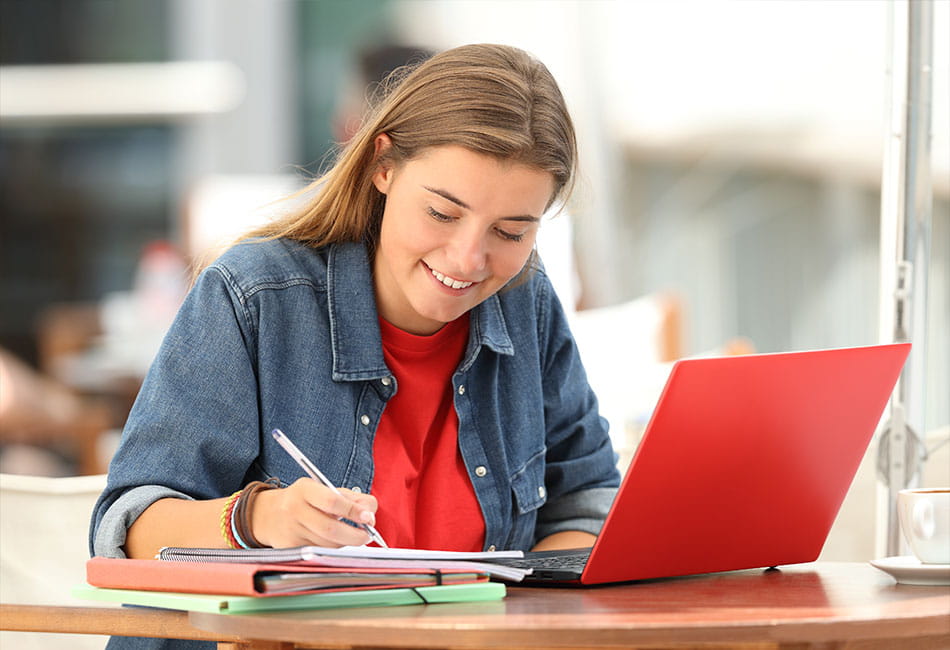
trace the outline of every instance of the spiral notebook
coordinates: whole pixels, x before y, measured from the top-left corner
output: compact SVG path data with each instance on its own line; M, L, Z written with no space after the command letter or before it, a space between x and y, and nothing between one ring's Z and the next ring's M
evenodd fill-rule
M285 548L224 549L211 548L163 547L157 555L158 560L179 562L296 563L309 564L315 566L368 568L463 570L486 573L492 577L518 582L531 570L512 567L499 562L504 559L522 558L523 554L521 550L480 552L440 551L436 550L368 547L368 546L332 548L313 546L301 546Z

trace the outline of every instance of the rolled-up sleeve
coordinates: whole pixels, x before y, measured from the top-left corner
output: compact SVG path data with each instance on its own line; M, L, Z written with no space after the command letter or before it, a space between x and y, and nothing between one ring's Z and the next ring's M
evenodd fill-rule
M148 485L130 489L115 500L102 517L96 530L93 542L93 555L111 558L125 558L124 546L128 529L141 514L153 503L164 498L178 498L192 500L190 496L160 485Z
M553 534L566 531L580 531L598 535L617 492L617 488L608 487L588 489L569 493L553 501L549 501L540 512L536 528L536 538L540 540Z

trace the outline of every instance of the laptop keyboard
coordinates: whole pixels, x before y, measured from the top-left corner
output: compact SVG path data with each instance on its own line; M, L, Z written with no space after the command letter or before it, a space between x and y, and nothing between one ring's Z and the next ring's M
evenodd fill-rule
M583 549L575 549L548 551L526 552L523 558L499 558L491 561L494 563L521 568L544 569L558 569L583 571L590 553L589 547Z

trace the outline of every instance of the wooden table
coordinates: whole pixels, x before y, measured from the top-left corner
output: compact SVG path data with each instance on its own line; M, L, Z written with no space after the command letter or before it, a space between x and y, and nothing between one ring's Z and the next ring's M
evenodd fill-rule
M51 629L53 623L45 624L45 631L185 636L219 641L219 647L263 650L381 648L456 649L481 648L538 649L623 648L743 648L748 650L822 648L904 648L950 649L950 587L897 585L891 577L863 563L822 563L793 566L776 571L753 570L589 588L512 588L503 602L286 612L234 616L215 614L137 610L141 626L114 623L123 612L94 608L100 614L86 618L83 629ZM39 625L17 627L10 606L4 605L1 629L39 629ZM161 630L153 623L164 616Z

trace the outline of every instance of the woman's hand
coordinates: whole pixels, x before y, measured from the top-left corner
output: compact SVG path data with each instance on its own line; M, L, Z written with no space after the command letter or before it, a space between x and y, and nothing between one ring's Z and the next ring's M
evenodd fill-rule
M342 519L375 525L375 515L378 505L375 497L340 488L341 495L336 494L320 483L309 478L301 478L287 488L261 491L256 497L250 515L251 532L263 544L277 548L307 545L334 547L366 544L370 539L366 531L343 522Z

